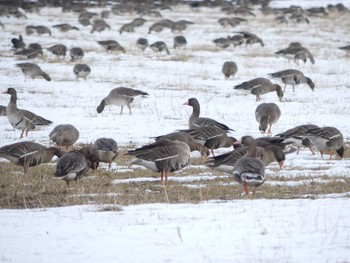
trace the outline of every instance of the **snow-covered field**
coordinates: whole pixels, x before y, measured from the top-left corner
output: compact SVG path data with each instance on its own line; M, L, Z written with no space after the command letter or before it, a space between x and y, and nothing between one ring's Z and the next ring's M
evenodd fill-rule
M349 56L337 47L348 45L350 15L333 15L323 18L309 17L310 24L297 23L275 24L273 15L265 16L255 9L256 17L244 17L249 20L234 28L220 26L217 20L228 15L218 9L201 8L195 11L180 5L161 11L163 18L175 20L185 19L195 22L181 33L188 41L187 49L173 50L173 37L180 34L166 29L159 33L148 34L149 27L160 18L145 16L148 21L132 33L119 34L120 27L136 18L137 14L112 15L106 19L112 29L90 34L91 27L84 27L78 24L78 13L62 13L60 8L44 8L38 13L27 13L27 18L0 17L5 28L0 30L0 75L3 92L9 87L17 88L19 108L30 110L58 124L69 123L77 127L80 132L78 143L91 143L100 137L113 137L121 147L140 146L151 141L150 137L163 134L187 127L191 108L182 105L188 98L196 97L201 104L201 115L217 119L236 130L231 134L237 138L249 134L255 137L261 136L253 113L258 104L253 95L245 95L233 89L234 85L258 77L267 77L268 73L290 68L300 69L316 84L314 93L306 84L299 85L294 93L288 86L283 101L279 102L275 93L263 95L262 102L276 102L282 111L281 118L271 131L276 134L300 124L311 123L321 126L335 126L342 132L346 141L350 139L350 93ZM103 208L96 206L82 206L26 210L0 210L1 239L0 246L0 262L74 262L78 261L93 262L224 262L349 262L350 252L349 193L316 196L316 200L307 199L285 200L245 200L220 202L215 200L196 204L152 204L120 207L120 211L101 212ZM350 160L328 160L328 154L323 161L318 153L312 155L304 149L299 155L293 154L287 156L284 170L275 173L275 166L267 170L268 179L265 184L276 185L287 184L291 187L299 183L311 183L349 177ZM93 71L87 80L76 81L73 72L74 62L69 62L69 55L59 60L45 49L43 58L33 59L52 78L51 83L42 79L26 80L15 64L25 61L13 55L10 39L22 35L26 44L37 42L46 47L61 43L70 48L78 46L84 49L85 55L81 62L89 65ZM121 86L147 91L151 96L132 108L133 113L120 115L118 106L109 106L99 115L95 109L111 89ZM264 40L264 48L257 44L221 50L215 47L213 39L233 35L235 31L250 31ZM309 61L297 65L273 54L294 41L298 41L310 50L316 61L313 65ZM20 131L13 129L6 117L0 117L0 147L19 140ZM146 37L150 43L160 40L166 42L171 54L156 54L149 48L142 52L138 50L135 43L139 37ZM297 3L307 8L313 6L324 6L335 1L273 1L271 7L285 7ZM107 52L96 41L115 39L126 49L126 54ZM50 126L29 133L28 139L49 145L48 135L54 126ZM25 25L44 25L50 28L53 36L25 35ZM221 71L222 63L231 60L237 63L238 73L226 81ZM60 32L51 26L60 23L69 23L79 27L79 31ZM10 96L1 93L0 105L7 105ZM90 8L87 10L99 13L109 8ZM307 181L293 180L299 176L307 177ZM212 175L208 168L202 178ZM179 179L181 171L169 181ZM287 182L276 180L280 177L287 178ZM240 187L234 182L231 187ZM196 186L196 179L190 182ZM271 80L280 84L279 80Z

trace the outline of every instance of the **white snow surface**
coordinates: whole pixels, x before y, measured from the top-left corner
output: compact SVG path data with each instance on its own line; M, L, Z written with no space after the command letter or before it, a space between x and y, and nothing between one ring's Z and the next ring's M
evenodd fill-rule
M0 17L6 29L0 29L0 77L3 91L9 87L15 87L19 97L18 106L34 112L53 121L55 125L69 123L77 127L80 132L78 143L93 143L98 137L113 137L121 147L133 144L139 146L151 142L151 137L186 128L191 109L181 104L191 97L196 97L201 104L201 115L211 117L227 124L235 130L232 135L237 138L249 134L255 137L261 136L254 115L257 104L253 95L245 95L231 88L241 82L287 68L296 68L302 71L317 84L313 93L304 83L293 92L288 86L283 101L279 102L275 93L263 95L262 102L275 102L281 108L282 116L272 130L274 135L300 124L311 123L321 126L335 126L342 132L346 141L350 139L350 93L349 56L337 47L347 45L350 25L349 15L327 18L310 17L310 24L275 25L273 16L263 16L256 10L257 16L233 29L221 27L216 21L226 15L218 9L201 8L193 13L187 6L177 6L170 10L161 10L163 17L175 20L185 19L195 22L182 33L188 41L187 49L175 51L172 47L175 34L166 29L159 33L148 34L148 28L159 19L147 16L148 22L133 33L118 34L120 27L135 18L137 14L112 15L106 19L113 29L90 34L91 27L79 26L77 13L61 13L61 8L43 8L39 14L27 13L28 19L16 19L12 17ZM0 262L244 262L350 262L350 210L349 193L320 196L316 199L272 200L207 201L196 204L151 204L120 207L120 211L104 211L104 207L92 205L24 210L0 210ZM14 64L27 61L14 56L10 46L10 39L22 34L26 43L39 42L44 48L62 42L69 48L80 45L85 51L85 57L79 62L86 63L93 69L87 80L76 81L72 69L76 63L69 62L69 54L63 61L44 50L45 57L32 60L53 78L50 83L42 79L28 80ZM292 186L301 181L273 182L279 176L292 178L302 175L311 178L303 183L311 183L314 176L325 176L327 181L338 175L349 176L350 160L328 160L328 154L322 160L318 152L312 156L307 149L298 154L288 154L284 170L277 173L267 168L267 175L273 180L265 182L274 185L286 183ZM109 106L99 115L95 108L111 89L120 85L147 91L151 95L134 106L132 116L126 108L123 115L119 115L120 107ZM224 50L215 49L212 39L233 35L233 31L250 31L263 39L265 46L238 47ZM314 54L316 64L308 62L297 65L277 56L273 53L286 47L291 41L299 41ZM155 54L152 50L138 51L135 44L138 37L147 37L150 43L160 40L167 42L171 55ZM0 117L0 147L20 140L20 131L13 129L6 117ZM126 50L126 54L106 53L96 40L116 39ZM285 7L295 3L305 7L324 6L338 1L272 1L272 7ZM25 34L25 25L47 25L52 31L52 37ZM27 139L49 145L48 135L53 126L30 132ZM222 63L229 60L237 62L238 71L235 77L225 80L221 72ZM60 32L51 25L68 22L79 27L80 31ZM155 179L151 178L135 178L128 180L117 180L112 183L127 183ZM10 96L1 93L0 104L7 105ZM214 180L209 170L200 179ZM186 180L175 175L168 180ZM92 8L88 10L98 12L107 9ZM342 3L350 8L348 0ZM196 178L187 178L191 183Z

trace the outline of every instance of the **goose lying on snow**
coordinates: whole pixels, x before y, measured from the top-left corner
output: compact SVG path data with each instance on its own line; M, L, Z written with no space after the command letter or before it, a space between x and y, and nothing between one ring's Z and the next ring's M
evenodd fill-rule
M161 139L151 144L143 146L134 150L131 150L126 154L134 156L134 159L130 161L131 164L140 165L145 167L155 172L159 172L161 177L160 183L163 185L164 183L167 184L169 172L177 171L188 165L190 158L190 147L186 143L178 141L173 141L165 139Z

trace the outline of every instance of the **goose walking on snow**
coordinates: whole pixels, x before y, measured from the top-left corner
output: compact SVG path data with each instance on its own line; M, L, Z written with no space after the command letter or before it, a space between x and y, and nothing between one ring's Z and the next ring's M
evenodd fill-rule
M33 113L27 110L19 109L17 107L17 91L13 88L8 88L5 94L10 94L11 98L6 110L7 117L10 123L14 128L22 131L20 138L22 138L25 132L26 137L30 130L34 130L38 126L52 125L52 121L48 120Z
M183 105L187 105L192 107L192 113L190 117L189 118L189 129L193 129L206 126L214 126L222 129L225 131L234 131L234 130L228 127L228 126L213 119L204 117L199 117L200 113L200 105L197 99L195 98L189 98L187 102L183 103Z
M276 123L279 119L281 115L281 112L278 106L274 103L260 103L262 104L258 105L255 111L255 115L256 119L259 124L259 130L263 133L272 134L271 129L272 125Z
M189 164L190 156L190 147L186 143L178 141L173 141L165 139L161 139L151 144L143 146L134 150L130 150L127 154L135 157L130 162L131 164L140 165L145 167L155 172L159 172L161 178L160 182L162 185L167 184L168 180L168 173L178 171Z
M308 84L308 85L314 92L315 85L312 80L304 75L301 71L293 69L288 69L286 70L280 71L273 73L267 74L271 77L276 78L280 78L285 85L284 90L285 91L287 85L292 85L293 89L293 93L295 90L295 86L304 83Z
M58 148L52 147L48 148L38 143L33 142L29 141L19 142L4 146L0 148L0 158L4 158L18 165L23 166L24 171L24 175L26 175L28 171L28 167L36 166L37 165L50 162L54 156L60 157L64 154Z
M96 140L93 145L98 150L99 156L99 160L100 162L109 163L108 168L109 170L111 166L113 161L117 158L119 152L119 148L117 143L114 139L110 138L106 138L104 137Z
M325 151L329 151L330 157L331 160L332 158L333 151L336 151L340 157L341 158L343 157L345 149L344 148L344 142L343 135L337 128L328 126L326 127L319 127L307 130L306 133L305 137L309 139L311 143L317 147L320 151L321 156L323 159L323 154Z
M260 96L269 92L273 92L276 91L278 97L281 102L284 95L281 86L277 84L273 84L269 79L263 78L256 78L249 81L244 82L238 85L234 86L234 89L239 90L245 91L254 95L256 95L256 101L260 101Z
M241 144L248 147L248 153L244 156L239 159L235 164L233 170L233 176L234 180L242 185L246 195L249 195L249 191L248 187L253 187L253 196L255 196L257 187L263 184L266 178L265 170L265 166L262 160L257 158L257 147L254 139L250 136L243 136L240 141Z
M131 89L131 88L122 87L118 87L110 91L110 92L107 97L105 97L97 108L97 112L100 113L103 111L106 105L114 105L121 106L121 110L120 114L124 113L123 112L123 107L126 106L129 108L129 113L132 114L131 107L131 105L135 104L141 99L146 98L149 94L140 90Z

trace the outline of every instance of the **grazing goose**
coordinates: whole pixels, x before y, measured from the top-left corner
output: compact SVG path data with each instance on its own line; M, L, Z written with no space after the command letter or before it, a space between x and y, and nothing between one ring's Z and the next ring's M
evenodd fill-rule
M29 45L28 48L25 48L19 51L15 52L15 55L26 57L28 59L32 59L38 57L39 55L43 55L43 53L41 45L36 43L33 43Z
M285 91L287 85L292 85L293 89L293 93L295 90L295 85L298 85L302 83L307 83L310 88L311 88L313 92L314 90L315 85L312 80L304 75L301 71L293 69L288 69L286 70L280 71L273 73L267 74L270 76L268 77L276 78L280 78L285 85L284 90Z
M182 48L185 48L187 44L187 41L185 37L181 35L179 36L174 37L174 49L180 48L184 47Z
M76 64L73 69L73 73L75 74L77 81L80 78L84 78L85 81L87 77L91 72L91 68L86 64L78 63L80 64Z
M148 45L148 40L145 38L139 38L136 43L137 47L142 51L143 51L147 48L149 44Z
M6 111L6 106L0 105L0 116L7 116Z
M297 146L297 154L298 154L301 147L308 147L312 153L313 155L314 153L311 146L313 146L308 138L305 138L306 133L308 130L318 128L318 126L316 125L310 124L306 124L304 125L300 125L290 129L282 133L275 135L277 137L283 138L284 142L289 143L287 142L291 142L296 148Z
M241 184L242 184L244 190L247 196L249 192L248 186L253 188L253 197L256 193L256 188L263 184L266 178L265 170L265 166L262 160L257 158L257 148L255 140L250 136L242 136L240 143L248 147L248 153L244 156L237 160L234 166L233 170L233 174L234 180Z
M138 27L142 26L146 21L147 23L147 20L143 18L139 17L137 18L136 18L130 23L134 25L134 27Z
M161 178L160 182L162 185L167 184L169 171L170 172L178 171L189 164L190 156L190 147L186 143L179 141L173 141L165 139L161 139L151 144L138 148L134 150L131 150L126 154L134 156L134 159L129 162L132 164L141 165L155 172L159 172Z
M98 43L99 44L107 50L107 52L110 51L120 51L124 53L126 53L125 50L117 41L113 40L106 40L104 41L97 41Z
M24 43L22 35L19 35L19 38L12 38L11 41L13 45L13 49L18 50L24 49L26 46L26 44Z
M41 76L46 79L44 80L51 81L51 79L49 75L43 71L41 69L37 64L33 63L19 63L15 65L18 66L21 70L25 76L25 81L27 76L32 77L30 78L34 79L39 76Z
M15 89L13 88L8 88L6 92L3 93L7 94L11 94L11 98L6 110L7 116L9 121L12 126L16 129L22 130L20 137L21 139L26 131L25 136L27 136L27 135L30 130L34 130L37 126L41 126L48 125L52 124L52 121L50 121L31 112L27 110L18 109L17 106L17 93Z
M212 150L217 149L223 147L229 147L233 146L233 143L237 141L236 139L227 135L226 131L218 127L212 126L204 126L198 128L185 130L181 130L181 132L183 132L187 133L193 137L197 142L203 145L210 150L210 151L214 156L214 151Z
M305 137L309 139L311 143L317 147L320 151L321 156L323 159L323 152L325 151L329 151L330 155L330 159L332 159L333 150L335 150L342 159L344 152L344 141L342 133L336 128L335 127L331 127L327 126L329 127L319 127L307 130L306 132L306 136Z
M255 111L255 117L257 121L259 124L259 130L263 133L267 133L268 135L272 134L271 129L272 125L276 123L279 119L281 114L281 112L278 106L274 103L260 103L262 104L258 105Z
M58 161L56 165L56 170L53 177L63 179L66 183L69 188L69 181L76 181L86 176L87 173L90 167L95 170L98 166L99 162L99 156L98 152L96 148L92 146L85 146L79 150L75 150L67 153L62 156Z
M216 38L218 39L214 39L213 42L216 46L216 47L224 49L229 47L231 43L231 40L228 38Z
M66 55L67 51L67 47L63 44L58 44L54 45L46 49L58 57L62 56L63 59Z
M298 64L298 60L303 60L305 64L308 58L313 65L315 62L315 61L310 51L300 45L300 46L294 44L294 42L292 42L287 48L280 50L274 53L276 54L286 58L287 58L289 62L292 58L296 64Z
M71 59L72 62L77 60L81 60L84 56L84 52L82 48L78 47L74 47L70 49L70 53Z
M263 47L264 45L263 40L258 37L254 34L249 32L239 31L241 32L235 32L241 34L242 34L243 38L244 37L246 45L251 45L255 43L261 43L259 44Z
M276 91L278 97L281 102L283 97L283 92L281 86L277 84L274 84L269 80L265 78L256 78L249 81L244 82L238 85L234 86L234 89L245 91L251 93L251 94L256 95L256 101L260 101L261 100L260 96L269 92L273 92Z
M150 45L150 47L153 51L161 53L163 51L167 51L165 52L169 55L170 53L165 42L161 41L158 41L154 42L154 43Z
M185 132L174 132L168 134L155 137L153 138L157 141L163 139L167 139L173 141L181 141L189 145L191 153L193 151L198 151L202 154L201 155L205 157L209 155L209 151L208 148L203 145L195 140L191 135Z
M54 28L58 28L61 32L67 32L71 30L75 30L79 31L79 28L78 28L67 23L65 23L61 24L53 25Z
M222 73L224 74L225 78L225 79L229 79L231 77L229 76L234 76L236 73L238 69L236 63L232 61L227 61L223 64L222 69Z
M228 153L217 156L210 157L206 163L212 169L232 174L234 166L238 160L244 156L246 156L249 150L248 146L242 146ZM285 154L280 147L273 145L269 145L266 149L261 147L257 147L257 157L261 159L266 166L275 161L277 161L281 170L283 167L283 163L285 159Z
M189 118L189 129L193 129L206 126L214 126L222 129L225 131L230 131L228 130L235 131L226 125L222 123L220 123L213 119L204 117L199 117L200 113L200 105L197 99L195 98L189 98L187 102L183 103L183 105L187 105L192 107L193 109L191 116Z
M124 32L129 32L127 33L134 32L134 25L131 23L127 23L125 24L120 28L119 33L122 34Z
M93 145L98 150L99 156L99 162L109 163L108 168L109 170L113 162L116 159L119 152L119 148L117 143L114 139L110 138L104 138L104 137L96 140Z
M18 165L23 166L24 170L24 175L26 175L28 171L28 167L36 166L37 165L50 162L54 156L60 157L64 154L58 148L52 147L48 148L38 143L33 142L29 141L19 142L4 146L0 148L0 158L4 158Z
M97 112L100 113L103 111L106 105L114 105L121 106L121 110L120 114L124 113L123 112L123 107L126 106L129 108L129 113L132 114L131 109L131 105L136 103L141 99L146 98L149 94L140 90L131 89L131 88L122 87L118 87L110 91L110 92L107 97L105 97L97 108Z
M49 138L52 142L56 143L57 146L62 147L66 147L66 150L74 144L79 138L79 132L73 125L69 124L59 124L61 125L57 125L49 134Z
M104 20L102 19L95 19L93 22L92 28L90 33L92 33L96 31L97 32L101 32L105 30L106 28L111 29L110 25Z

